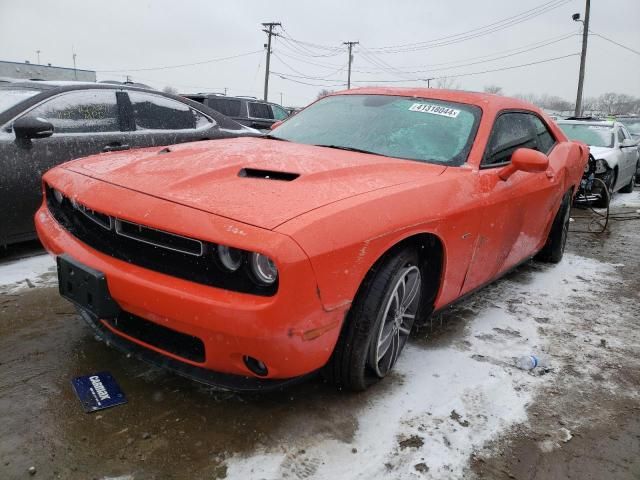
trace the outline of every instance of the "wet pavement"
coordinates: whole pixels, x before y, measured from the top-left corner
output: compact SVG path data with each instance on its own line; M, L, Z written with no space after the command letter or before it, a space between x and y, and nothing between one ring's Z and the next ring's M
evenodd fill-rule
M34 287L0 295L0 478L143 479L250 478L234 476L229 468L234 459L268 451L267 459L284 451L276 477L254 468L251 478L314 478L323 461L294 446L313 444L313 439L329 439L354 458L363 455L362 440L356 441L364 411L407 383L403 375L394 375L362 394L340 393L317 377L283 392L249 395L218 392L129 358L94 338L92 330L79 319L71 305L59 297L56 286ZM465 477L536 479L559 478L640 478L640 364L640 337L627 327L640 316L640 221L611 222L609 234L573 234L567 250L588 258L617 265L617 280L611 280L596 302L586 292L583 300L567 304L577 318L591 319L598 309L622 311L621 337L603 327L595 333L603 338L607 352L614 373L586 370L566 355L566 347L585 341L575 329L563 337L545 325L544 316L532 328L532 335L503 326L476 337L490 342L499 337L539 336L550 345L565 343L560 374L517 381L535 400L526 397L526 420L507 425L489 440L473 445L474 453L466 457ZM437 318L432 325L413 336L414 353L450 348L484 362L463 334L478 315L478 304L497 303L506 290L525 290L533 278L546 268L534 262L525 266ZM112 373L129 399L126 405L86 415L71 387L71 378L106 370ZM445 470L428 469L433 459L425 453L419 457L424 437L406 436L398 439L395 456L408 449L419 453L411 458L410 474L391 461L385 463L389 478L450 478ZM561 425L569 426L576 438L566 442L553 437ZM505 300L505 311L517 311L523 295ZM454 409L451 417L463 433L468 424ZM505 370L505 382L520 374L498 365L489 375ZM38 252L31 246L12 255L25 256ZM588 221L579 219L571 227L578 230ZM351 478L347 461L341 478ZM432 428L426 420L421 424L425 432ZM580 422L580 417L589 417L589 425ZM453 447L445 437L445 446Z

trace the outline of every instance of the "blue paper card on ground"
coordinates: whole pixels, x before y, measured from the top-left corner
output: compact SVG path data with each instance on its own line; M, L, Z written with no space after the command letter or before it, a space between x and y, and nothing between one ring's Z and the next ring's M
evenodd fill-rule
M73 379L72 384L76 393L82 404L85 412L89 413L119 405L127 402L126 397L115 380L109 372L100 372L90 375L77 377Z

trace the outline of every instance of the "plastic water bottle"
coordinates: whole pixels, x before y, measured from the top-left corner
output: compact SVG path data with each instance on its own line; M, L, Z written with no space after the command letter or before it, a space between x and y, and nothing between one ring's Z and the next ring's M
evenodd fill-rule
M532 355L525 355L516 359L515 363L518 368L522 370L532 370L539 367L546 367L546 363L545 359L538 356Z

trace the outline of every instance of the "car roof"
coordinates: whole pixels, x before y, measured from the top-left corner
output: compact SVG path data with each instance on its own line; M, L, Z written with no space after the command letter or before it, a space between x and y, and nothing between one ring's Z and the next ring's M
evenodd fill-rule
M178 95L183 96L189 98L197 97L206 98L231 99L229 100L241 100L253 102L264 103L278 106L282 106L278 104L273 102L267 101L251 96L231 96L222 94L214 93L208 93L205 92L201 93L182 93Z
M598 120L576 119L563 119L555 121L558 124L569 124L580 125L578 124L586 125L590 125L608 127L613 127L617 124L619 124L619 122L608 120Z
M44 99L64 92L94 89L135 91L144 92L175 100L205 113L216 120L220 127L235 130L241 130L246 129L241 124L200 103L184 97L163 92L149 88L144 88L128 84L97 83L93 82L58 81L22 81L9 83L0 83L0 91L8 89L25 88L39 90L38 94L15 105L7 110L0 113L0 124L17 115L23 108L28 107Z
M528 102L514 98L481 92L427 88L383 87L362 87L330 93L328 96L342 95L355 95L362 94L377 95L400 96L421 98L425 98L469 104L484 107L492 106L495 110L510 109L522 109L529 110L540 113L544 113L540 108Z

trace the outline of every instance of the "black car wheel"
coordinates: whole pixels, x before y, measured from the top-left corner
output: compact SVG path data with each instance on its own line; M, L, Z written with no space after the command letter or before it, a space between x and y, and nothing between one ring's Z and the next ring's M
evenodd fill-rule
M605 184L604 185L600 184L602 188L601 198L593 202L593 207L598 208L608 208L611 199L614 193L614 187L617 180L617 170L613 170L609 170L605 179L601 181Z
M545 245L537 256L539 260L552 263L559 263L563 256L567 240L570 221L571 203L571 192L567 192L563 198L559 209L555 217Z
M323 373L324 377L340 387L355 391L361 391L385 376L392 370L406 343L419 309L423 283L421 269L418 263L418 255L413 248L405 248L391 255L373 268L363 283L353 303L330 361L325 367Z
M619 191L622 193L632 193L634 189L634 185L636 184L637 177L636 179L636 174L635 171L629 183Z

